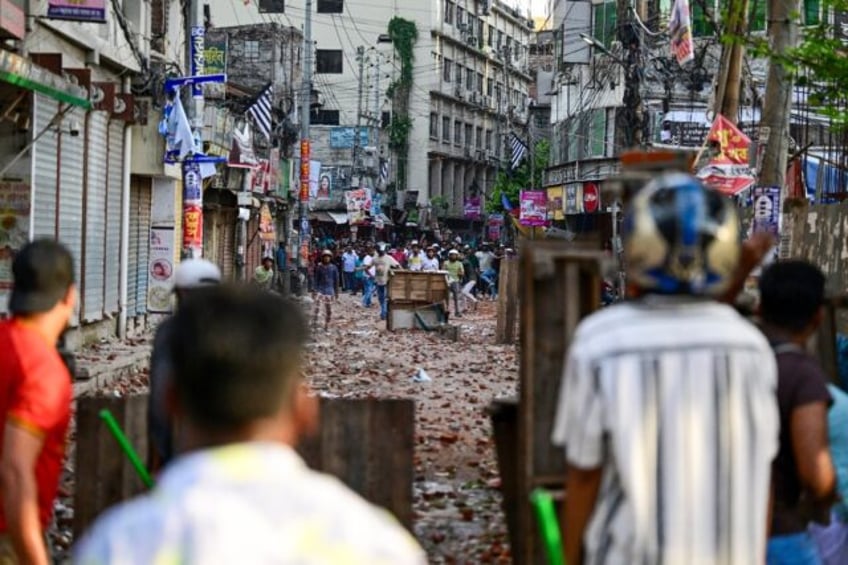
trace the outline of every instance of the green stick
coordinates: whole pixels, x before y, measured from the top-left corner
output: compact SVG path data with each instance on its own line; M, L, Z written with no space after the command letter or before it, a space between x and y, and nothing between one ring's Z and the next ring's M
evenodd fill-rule
M154 482L145 466L115 419L111 411L107 409L104 409L99 412L99 416L105 423L134 468L144 485L148 488L153 488Z
M548 561L549 565L565 565L564 553L559 523L551 493L541 488L536 488L530 495L531 502L536 511L540 531L548 556Z

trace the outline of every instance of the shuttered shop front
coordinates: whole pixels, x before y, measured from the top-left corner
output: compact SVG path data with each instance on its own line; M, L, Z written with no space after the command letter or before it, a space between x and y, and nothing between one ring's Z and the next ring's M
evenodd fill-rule
M107 185L106 252L105 289L105 312L115 313L118 311L119 289L119 273L121 242L121 206L123 183L123 160L124 132L125 122L117 120L110 122L108 130L108 174Z
M108 112L95 111L90 113L89 122L89 147L87 164L88 172L88 184L86 197L85 276L83 291L83 320L88 321L101 320L103 313L104 274L106 236L107 152L107 132L109 116Z
M61 133L59 139L59 226L58 233L60 241L67 246L72 253L75 261L76 277L77 282L81 280L83 245L83 218L84 168L85 135L84 130L73 136L66 131ZM65 123L75 122L82 124L85 119L84 111L76 108L66 114Z
M34 173L33 186L34 196L33 219L35 237L42 236L55 237L56 233L57 188L58 182L58 136L51 132L47 132L35 144L33 153L34 165ZM34 113L35 117L33 131L39 132L48 126L58 111L58 102L43 95L34 94L35 108Z
M147 285L152 193L151 182L149 178L133 176L131 181L130 198L129 249L128 284L128 301L127 308L128 316L135 316L147 314Z

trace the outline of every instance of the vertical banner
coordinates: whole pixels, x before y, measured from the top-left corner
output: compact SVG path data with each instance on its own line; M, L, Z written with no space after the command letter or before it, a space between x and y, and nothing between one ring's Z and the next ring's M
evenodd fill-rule
M762 232L769 233L778 239L780 231L781 205L781 191L780 187L753 187L753 214L752 233L758 233Z
M346 206L347 208L349 221L351 225L356 225L364 223L371 208L370 189L354 189L345 192Z
M694 59L694 47L692 35L692 29L690 12L690 8L688 0L675 0L670 16L669 25L669 29L671 52L676 59L679 65L683 66L687 62Z
M496 242L500 240L501 230L504 224L504 214L490 214L488 218L487 227L487 239L490 241Z
M520 208L519 221L521 225L534 227L547 225L547 193L544 191L538 191L522 190L520 193Z
M202 230L202 183L199 163L188 161L183 163L183 248L187 257L200 258L202 254L203 235Z
M321 171L321 162L319 161L311 160L309 164L309 196L312 201L318 199L319 183Z
M310 194L309 192L310 176L310 143L308 139L302 139L300 146L300 183L299 200L302 202L308 202Z
M205 26L191 26L191 57L190 66L191 76L197 76L205 74ZM194 84L192 87L192 96L195 98L203 98L203 89L202 85Z
M478 195L474 197L469 197L464 199L464 218L472 220L479 220L481 216L481 199Z
M149 311L155 313L169 313L173 307L171 302L174 272L174 227L155 227L150 229L148 275L148 293L147 302Z

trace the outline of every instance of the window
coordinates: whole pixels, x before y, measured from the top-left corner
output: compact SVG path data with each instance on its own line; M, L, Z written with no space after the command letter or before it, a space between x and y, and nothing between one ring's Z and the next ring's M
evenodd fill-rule
M498 136L497 140L496 138L494 144L495 154L497 158L500 158L502 154L502 137Z
M488 77L487 82L486 89L486 93L489 97L493 95L493 79Z
M259 9L259 13L285 13L285 0L259 0L258 4Z
M312 112L311 119L311 123L315 125L339 125L340 121L340 114L339 110L316 110Z
M750 0L748 21L750 31L764 31L766 28L765 22L766 18L767 0Z
M473 91L475 83L475 73L472 68L467 69L466 82L466 88Z
M342 59L343 55L341 50L326 50L318 49L316 59L316 73L323 73L340 74L343 72Z
M503 31L499 30L497 32L497 39L496 46L498 51L500 51L503 45L503 35L504 37Z
M478 47L482 48L483 44L484 31L483 22L482 18L477 18L476 21L477 26L476 31L476 37L478 41Z
M447 24L452 25L454 16L454 3L449 0L445 0L444 5L444 22Z
M454 120L454 144L461 144L462 140L462 123L458 120Z
M463 75L464 67L461 65L457 64L456 67L455 78L455 82L459 85L461 86L463 82Z
M385 129L389 127L391 120L391 113L388 111L383 111L381 114L381 128Z
M443 58L443 80L446 82L451 82L452 63L451 59Z
M502 101L503 96L502 95L502 86L499 82L495 88L495 96L496 102L498 106L499 107Z
M485 135L485 149L489 151L492 149L492 130L486 130Z
M458 29L462 29L465 20L464 16L465 12L462 7L456 6L456 26Z
M804 17L803 21L804 25L814 25L820 23L820 8L821 0L803 0L803 13Z
M473 134L473 124L465 124L465 144L469 147L474 143Z
M430 113L430 138L434 139L438 139L438 114L434 113Z
M477 126L479 127L476 128L475 144L478 149L482 148L483 138L483 133L482 127Z
M243 56L245 61L250 62L255 62L259 60L259 40L245 40L244 45Z
M494 41L494 29L495 28L490 25L488 27L487 45L492 48Z
M343 0L317 0L317 13L335 13L339 14L344 12Z
M481 94L483 93L484 87L484 79L483 74L478 72L477 75L477 91Z
M616 2L614 0L598 4L592 5L593 36L606 47L609 48L616 35ZM695 11L699 5L697 2L692 4L693 16L693 23Z
M589 137L587 145L588 152L587 156L594 157L601 157L605 155L606 121L606 113L604 109L598 109L591 112L588 123L589 129Z
M450 117L442 117L442 140L445 142L450 142Z

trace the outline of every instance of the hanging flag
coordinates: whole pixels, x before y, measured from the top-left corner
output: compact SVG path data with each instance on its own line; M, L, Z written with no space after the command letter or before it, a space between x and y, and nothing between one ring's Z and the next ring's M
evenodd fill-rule
M694 59L694 49L689 2L688 0L675 0L670 16L669 25L669 29L671 52L681 66L687 62Z
M183 107L180 97L179 90L174 94L174 99L167 114L166 123L167 151L170 156L182 161L188 155L196 152L194 135L190 124Z
M389 176L389 165L387 159L381 159L380 165L379 180L381 186L385 186L387 184Z
M511 132L509 142L511 153L510 169L514 170L518 167L526 155L528 149L526 144L515 134Z
M270 82L259 94L253 104L247 109L247 113L251 116L259 132L262 133L270 142L272 127L272 116L271 112L272 106L273 90L272 85Z
M513 207L509 199L506 194L502 192L501 195L501 200L502 206L507 212L511 212L513 208Z

